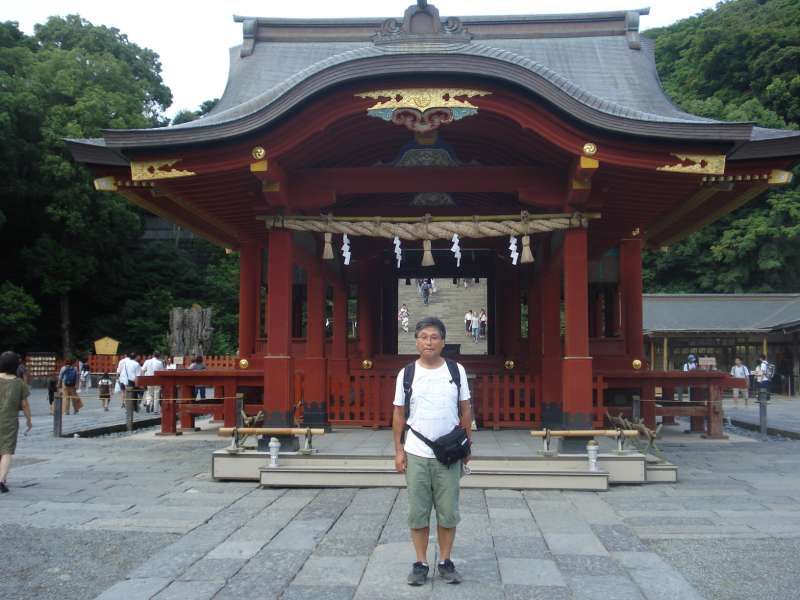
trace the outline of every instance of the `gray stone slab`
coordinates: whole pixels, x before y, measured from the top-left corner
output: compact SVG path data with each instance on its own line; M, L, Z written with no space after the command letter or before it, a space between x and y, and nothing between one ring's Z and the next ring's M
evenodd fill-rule
M609 553L593 533L584 534L568 533L545 533L544 536L549 550L554 554L581 555L594 555L603 556Z
M505 585L504 590L506 600L574 600L574 596L572 590L567 587L541 586L513 585Z
M119 581L97 597L96 600L130 600L142 598L150 598L155 595L170 584L170 579L162 578L141 578L137 579L130 579Z
M314 551L316 555L323 556L369 556L375 547L377 542L374 538L370 537L365 538L361 537L337 536L333 536L329 534L324 537Z
M368 556L351 556L343 557L317 556L311 555L293 581L295 585L313 586L323 582L332 586L357 587L369 558Z
M499 558L551 558L550 554L543 538L531 536L494 536L493 539L495 555Z
M354 596L356 592L356 588L351 586L305 585L298 585L294 583L286 588L281 597L284 600L351 600Z
M595 600L602 599L625 600L645 600L636 585L626 576L610 576L569 576L568 581L576 600Z
M211 600L225 584L224 580L216 581L193 581L189 582L181 581L175 581L153 598L156 600Z
M195 563L178 578L182 581L214 581L227 580L236 574L246 563L246 559L239 559L229 558L221 559L203 558Z
M608 556L580 555L557 554L553 556L559 569L564 575L624 575L625 573L621 567L615 560Z
M645 551L649 550L649 546L640 539L634 530L625 525L592 525L593 532L608 551Z
M332 519L318 519L293 520L274 537L269 543L270 548L276 549L297 550L309 550L314 548L318 544L332 524Z
M556 586L565 586L566 583L554 561L542 559L500 558L498 562L503 585Z
M246 560L258 553L265 544L265 542L251 541L225 541L214 549L208 554L208 558L213 559L241 559Z
M528 536L535 536L540 537L542 534L536 522L532 519L502 519L491 522L491 534L495 536L507 536L511 537Z

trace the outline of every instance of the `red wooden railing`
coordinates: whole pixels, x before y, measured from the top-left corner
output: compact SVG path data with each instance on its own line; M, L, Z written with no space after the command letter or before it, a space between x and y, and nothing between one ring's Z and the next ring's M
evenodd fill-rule
M391 425L396 376L387 374L373 373L356 373L347 375L332 375L329 379L328 410L328 417L331 425L356 425L376 427Z
M472 383L472 404L477 424L482 427L491 427L497 429L501 427L509 428L513 427L532 428L541 423L541 380L537 375L504 374L483 374L476 376Z

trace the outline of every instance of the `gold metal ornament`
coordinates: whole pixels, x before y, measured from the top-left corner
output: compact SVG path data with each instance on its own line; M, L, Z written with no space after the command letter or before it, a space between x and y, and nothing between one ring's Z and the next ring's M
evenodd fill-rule
M410 108L422 111L432 108L462 108L477 109L477 107L469 102L469 98L489 95L490 92L478 90L453 88L407 88L405 89L389 89L369 91L356 94L357 97L377 100L376 104L369 108L368 111L383 109L395 109Z
M373 365L373 361L372 361L368 359L364 359L361 363L361 368L365 370L367 370L372 369Z
M515 362L512 360L506 360L504 363L504 368L507 370L513 370L515 367Z
M726 155L701 155L670 153L678 160L677 164L668 164L657 168L657 170L671 172L695 174L720 175L724 174Z
M244 370L248 369L250 365L249 360L245 359L240 359L239 362L239 368Z
M583 145L582 149L584 154L585 155L590 157L595 155L598 150L597 145L591 142L588 142Z
M188 170L173 169L172 166L181 161L181 158L170 159L149 161L130 161L131 179L134 181L141 181L176 178L196 175L196 173Z
M253 159L257 160L261 160L265 158L266 154L266 149L261 146L255 146L251 151L251 155Z
M638 359L634 359L632 362L632 366L634 370L640 370L642 367L642 361Z

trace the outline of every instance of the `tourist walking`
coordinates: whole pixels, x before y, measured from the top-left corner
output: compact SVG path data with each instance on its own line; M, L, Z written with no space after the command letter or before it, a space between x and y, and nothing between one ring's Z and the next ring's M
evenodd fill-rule
M755 378L757 389L764 392L769 393L770 383L774 375L775 368L772 364L768 362L765 354L760 354L758 363L753 371Z
M161 386L147 386L144 397L145 408L146 412L157 412L160 410ZM153 376L158 371L164 370L165 366L160 357L160 353L156 350L151 357L146 360L142 366L142 374L145 376Z
M134 387L135 389L136 378L141 375L142 367L136 359L136 353L130 353L118 364L118 384L122 392L123 404L124 409L126 401L133 402L133 408L137 413L139 410L138 399L135 394Z
M203 357L198 355L194 359L192 363L189 367L190 370L206 370L207 366L204 364ZM196 398L199 391L200 399L206 399L206 390L205 386L201 385L192 387L192 399Z
M487 327L488 319L486 312L484 308L482 308L479 315L480 330L479 334L481 338L486 338Z
M468 337L471 335L472 322L472 318L473 314L471 308L464 314L465 327L465 331Z
M474 342L478 343L480 334L480 317L478 311L473 311L472 314L471 328L471 332Z
M429 539L429 522L432 509L436 509L439 552L438 574L446 583L459 583L461 578L452 561L451 554L457 526L460 520L459 503L460 480L463 466L469 461L471 415L470 396L466 373L462 365L441 356L445 343L446 333L444 322L434 317L424 317L415 327L415 340L419 358L402 369L397 376L392 423L395 452L395 469L405 474L409 508L408 522L416 557L407 580L409 585L424 586L430 569L426 559Z
M70 415L70 405L74 414L78 414L82 404L80 397L76 390L79 380L79 373L77 368L73 359L67 359L59 372L58 379L58 384L62 399L63 406L62 411L64 415Z
M104 373L98 381L98 388L99 398L104 411L108 411L110 402L112 386L112 381L108 373Z
M398 313L398 320L400 323L400 325L404 332L409 332L409 319L410 315L406 304L403 304L400 309Z
M430 298L431 288L429 280L424 280L422 284L422 297L424 305L428 305Z
M31 413L28 401L30 391L28 386L23 379L16 376L17 369L19 365L19 357L15 352L7 351L0 354L0 493L8 493L7 477L11 467L12 458L16 449L19 427L19 413L21 409L26 419L26 434L32 429Z
M81 391L87 391L91 386L91 373L89 363L81 361L80 364L80 382L78 390Z
M734 364L730 372L731 376L745 380L749 384L750 371L743 363L741 358L737 356ZM738 388L733 388L732 392L733 394L734 404L738 406L738 401L741 390ZM747 387L743 390L745 402L747 406L748 394L748 390Z

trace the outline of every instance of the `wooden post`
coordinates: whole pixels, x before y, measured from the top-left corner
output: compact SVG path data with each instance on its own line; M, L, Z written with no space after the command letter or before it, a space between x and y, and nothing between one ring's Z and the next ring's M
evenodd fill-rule
M373 277L373 271L369 262L365 259L359 266L358 301L358 331L359 347L362 358L370 358L373 353L373 342L375 326L374 320L376 316L373 310L373 293L374 289L377 284Z
M347 349L348 339L347 306L348 296L346 283L337 281L334 285L333 312L333 329L332 350L328 370L330 374L345 375L347 372L347 360L348 354Z
M303 425L310 426L324 426L327 422L327 373L325 356L325 298L326 284L319 269L309 269L307 281L307 332L305 370L305 377L303 386L304 396L304 420Z
M540 317L540 330L542 334L542 355L541 366L542 388L542 427L560 427L562 423L561 357L562 353L561 332L561 280L559 252L551 251L541 274L540 297L541 306Z
M520 293L518 273L510 265L505 265L498 270L502 278L497 288L500 292L501 296L499 305L503 308L498 312L501 319L501 337L499 347L502 354L508 358L512 358L517 354L520 334Z
M530 372L532 376L541 375L542 345L542 321L541 312L542 308L541 297L541 286L540 282L541 278L540 274L531 272L528 282L527 292L528 294L528 347L531 367ZM541 403L541 398L536 398L537 403Z
M662 361L662 367L663 371L669 371L669 358L668 351L669 353L668 337L665 335L663 339L662 354L663 352Z
M258 266L260 254L260 249L257 243L249 241L242 244L240 254L239 301L239 357L248 359L254 354L257 323L257 310L259 270Z
M563 250L564 294L566 328L562 369L562 387L564 418L564 425L569 428L591 428L593 423L592 406L592 359L589 355L588 320L588 278L587 229L575 228L565 232Z
M612 298L612 302L613 304L611 314L611 333L612 337L618 337L623 335L622 326L622 309L621 288L621 284L617 282L617 285L613 291Z
M291 231L275 229L269 232L268 247L268 328L267 355L264 359L264 409L266 426L293 426L293 403L294 399L293 382L294 362L291 355L292 292L293 278L293 244Z
M625 340L626 352L630 359L641 359L644 347L643 340L642 276L642 263L641 258L642 242L640 238L620 240L620 258L619 273L622 296L623 331Z

